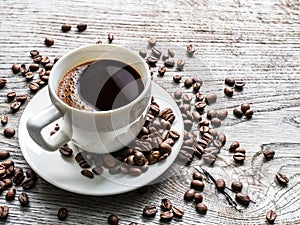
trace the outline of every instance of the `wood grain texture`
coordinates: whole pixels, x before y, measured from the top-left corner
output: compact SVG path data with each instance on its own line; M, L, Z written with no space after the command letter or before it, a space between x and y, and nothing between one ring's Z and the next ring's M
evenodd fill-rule
M255 202L238 212L229 206L222 195L216 192L213 186L207 183L203 193L205 202L209 209L207 215L202 216L197 213L192 203L183 202L183 194L188 187L194 168L204 163L200 160L196 160L188 168L177 161L162 178L150 186L146 194L142 195L135 191L117 196L103 197L83 196L63 191L40 179L34 189L28 191L30 198L30 207L21 208L18 201L6 202L3 192L0 198L0 205L7 204L10 208L9 219L0 223L13 224L105 224L110 213L118 215L123 225L133 221L139 224L160 224L159 215L152 219L142 218L142 210L144 206L152 204L159 206L161 199L167 197L175 204L184 207L185 213L183 219L175 219L169 224L266 224L265 213L271 209L279 214L275 224L300 224L300 141L300 88L300 5L298 0L213 0L135 1L129 0L123 1L115 0L107 1L85 0L63 1L42 1L28 0L24 1L4 0L0 2L0 77L8 80L7 84L0 92L0 115L7 114L9 118L8 126L17 128L23 110L27 103L16 114L11 114L6 96L7 92L14 90L18 93L26 93L31 97L35 96L28 91L28 84L22 76L13 75L10 68L13 63L32 63L28 52L33 49L38 49L42 55L48 55L52 61L55 56L61 56L70 50L85 44L94 43L98 40L106 41L107 33L114 33L116 38L114 43L128 47L135 51L147 47L147 39L152 36L158 39L158 46L165 51L169 48L175 49L175 59L183 58L187 61L182 76L187 77L198 76L204 80L202 92L219 94L218 102L210 107L216 109L226 108L230 114L219 129L227 135L227 146L236 139L248 150L244 165L236 165L226 149L222 150L214 166L206 169L215 176L224 178L227 184L234 180L241 180L245 186L244 192L248 193ZM18 142L18 130L14 138L8 139L3 136L1 126L0 149L9 149L17 166L29 168L22 155ZM243 92L235 92L233 98L226 98L223 93L223 81L225 76L230 76L247 81ZM237 119L232 115L232 109L247 101L256 112L251 120ZM169 70L164 78L156 76L156 67L153 79L171 93L183 86L172 84L172 75L178 72L174 69ZM277 172L285 173L290 179L289 185L285 187L279 186L273 178ZM61 207L69 208L69 216L65 222L57 221L56 212ZM277 152L273 161L263 161L262 150L272 148ZM193 58L186 57L185 48L190 41L196 44L196 52ZM88 29L80 34L76 30L75 25L81 22L88 23ZM60 32L60 26L66 22L72 24L72 30L67 33ZM56 43L50 48L44 46L44 37L53 37ZM183 89L187 94L192 91ZM45 165L51 170L52 165ZM18 186L18 192L23 190Z

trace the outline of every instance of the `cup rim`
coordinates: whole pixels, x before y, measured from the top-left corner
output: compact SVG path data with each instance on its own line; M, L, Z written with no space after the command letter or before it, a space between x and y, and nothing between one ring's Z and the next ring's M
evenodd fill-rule
M48 91L50 92L50 96L60 103L66 108L69 110L74 111L81 113L91 114L102 115L110 114L119 112L127 108L130 108L139 101L140 101L142 95L142 99L147 93L149 88L151 88L151 83L152 83L150 71L148 68L148 65L144 59L139 55L133 51L129 49L119 45L113 44L89 44L74 49L63 55L54 65L51 71L49 76L50 80L48 83ZM143 90L136 98L127 104L118 108L104 111L96 110L91 111L83 110L78 109L70 106L67 104L57 96L55 87L54 86L52 81L51 83L51 77L53 77L52 73L53 74L55 70L63 60L67 60L72 54L76 54L76 52L80 51L87 48L91 48L92 47L100 48L103 47L109 47L113 49L121 49L127 51L136 56L146 69L147 74L146 72L147 81ZM64 75L60 76L59 81L61 81L62 77L66 74L62 74ZM75 65L75 66L69 69L68 71L72 69L78 65Z

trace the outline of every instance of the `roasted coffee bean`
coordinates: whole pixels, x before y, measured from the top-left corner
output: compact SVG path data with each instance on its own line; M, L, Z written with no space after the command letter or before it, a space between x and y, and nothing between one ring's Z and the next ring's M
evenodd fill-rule
M142 174L142 170L140 168L134 167L130 167L129 172L132 176L140 176Z
M59 209L57 213L57 216L59 220L65 220L67 218L68 214L68 209L63 207Z
M61 147L60 146L59 151L61 154L62 155L65 157L71 157L73 153L73 150L66 145L65 145Z
M254 113L255 112L251 109L248 109L245 113L245 115L247 119L251 119Z
M31 179L35 181L36 181L38 177L36 173L30 168L26 170L26 177Z
M92 179L94 176L94 175L91 171L87 169L83 169L82 171L81 169L81 173L82 175Z
M173 77L173 81L176 83L180 83L180 82L182 78L182 76L177 74L178 75L174 75Z
M207 141L202 139L198 140L197 141L197 145L202 146L200 147L206 148L208 145Z
M160 76L164 76L164 75L167 70L165 66L160 66L158 69L158 75Z
M172 208L172 204L170 200L165 198L161 200L161 209L164 211L170 211Z
M160 220L165 221L171 221L173 217L173 212L171 211L164 211L166 212L161 212L160 216Z
M217 141L218 139L221 143L223 147L226 143L227 139L225 134L223 133L219 133L217 137Z
M154 46L155 45L157 41L155 37L151 37L148 39L148 43L150 46Z
M143 153L139 151L136 151L134 154L134 160L136 165L141 166L145 164L146 159Z
M218 118L212 118L211 121L211 125L216 128L221 126L221 122L222 123L220 119Z
M235 200L240 204L247 206L248 206L250 202L250 198L247 194L241 193L237 193L235 196Z
M219 118L221 120L227 119L226 118L228 114L228 111L226 110L219 110L221 111L217 111L217 118Z
M206 205L202 203L197 203L195 206L197 212L201 214L206 214L208 209Z
M145 49L141 49L140 51L139 49L139 54L142 58L146 58L147 54L147 51Z
M9 213L9 207L6 205L1 205L0 208L0 220L6 219Z
M29 85L29 87L32 92L36 92L40 87L39 86L36 82L31 82Z
M22 182L21 186L24 187L22 188L26 190L31 189L35 186L35 180L31 178L27 178Z
M13 102L10 106L10 110L11 109L13 113L18 111L21 105L21 103L17 101Z
M211 94L207 94L205 97L205 102L210 105L211 104L215 103L217 100L217 95L212 93Z
M230 151L228 152L234 152L240 145L238 141L234 141L234 143L233 141L228 150Z
M97 175L101 175L103 172L103 168L101 167L94 167L93 169L92 167L92 172Z
M186 191L184 195L184 200L188 201L192 201L194 198L194 194L197 192L193 189L190 189Z
M187 78L186 80L185 78L184 85L187 89L188 88L192 87L193 83L193 79L191 78Z
M270 160L274 158L275 152L274 150L268 149L266 150L265 151L264 149L263 154L266 160Z
M27 95L25 94L19 94L17 95L16 96L16 100L22 104L26 102L25 101L27 100Z
M7 95L8 100L11 101L15 98L16 94L16 92L12 91L13 92L8 92Z
M1 118L1 123L4 127L8 122L8 117L6 115L2 115Z
M195 122L200 122L202 119L202 117L199 112L195 111L192 112L193 120Z
M0 164L0 178L5 177L6 173L6 169L4 165Z
M193 84L193 90L196 94L200 89L201 87L200 83L197 82Z
M287 185L289 181L288 177L285 175L281 173L277 173L276 176L276 178L279 184L280 183L282 185Z
M128 225L139 225L137 223L133 222L132 222Z
M34 72L38 70L39 68L39 64L33 63L35 64L30 64L29 66L29 70L32 72Z
M147 56L146 62L151 66L155 66L155 65L158 61L158 59L157 58L153 56L149 56L148 58Z
M43 58L42 56L41 64L44 66L49 63L50 63L50 60L48 56L44 56Z
M208 132L208 133L214 137L215 138L217 138L219 134L217 130L212 128L210 128Z
M224 88L224 92L228 97L232 97L234 92L233 88L227 87Z
M177 131L171 130L169 131L169 135L174 141L175 139L175 141L179 139L180 135Z
M23 76L29 71L26 65L27 64L21 64L20 69L21 72Z
M235 79L228 77L226 77L225 80L225 84L229 86L234 86L235 83Z
M145 206L143 210L143 215L147 217L154 217L156 215L157 211L157 210L156 206L152 205L150 206Z
M190 185L192 189L202 191L204 188L204 183L202 181L198 180L192 180L191 183L191 185Z
M236 192L241 192L242 188L243 188L243 184L239 181L233 181L231 184L231 189L235 191Z
M2 179L3 184L4 182L5 188L11 187L13 183L11 179L9 178L4 178L6 179Z
M212 142L213 138L208 132L204 132L206 133L201 133L201 136L203 140L204 140L209 144ZM207 128L209 129L208 126Z
M182 59L178 59L177 62L177 69L179 70L183 70L185 63L186 62Z
M53 64L52 63L48 63L44 65L44 67L46 71L50 71L53 67Z
M235 162L239 163L243 163L245 159L245 154L240 152L236 152L235 154L234 152L233 158Z
M217 112L218 111L211 109L207 111L207 118L211 120L213 118L217 117Z
M244 103L242 104L241 105L241 109L244 114L245 114L248 109L250 109L250 104L248 103Z
M175 54L174 50L170 49L168 49L168 54L172 59L175 55Z
M213 165L216 161L216 156L210 153L204 153L202 157L204 162L208 165Z
M203 84L203 79L199 77L193 77L193 83L200 83L201 87Z
M25 75L25 77L27 81L31 81L34 77L34 74L31 72L27 72Z
M41 55L37 55L33 57L34 64L35 63L40 64L43 58ZM22 70L21 72L23 73Z
M195 51L195 47L194 44L188 44L187 47L187 54L188 56L192 56L193 55Z
M194 172L193 174L193 178L194 180L198 180L202 181L203 179L203 175L199 172Z
M11 127L6 127L3 132L4 136L8 138L10 138L14 136L15 134L15 129Z
M71 25L67 23L65 23L61 26L61 30L64 32L67 32L71 30Z
M76 25L78 32L82 32L86 30L87 28L87 24L83 23L79 23L81 24L77 24L77 27Z
M7 81L6 79L2 78L0 78L0 88L2 88L6 85Z
M107 222L109 223L107 224L114 225L118 225L119 221L118 217L115 215L110 215L108 218Z
M152 47L151 50L154 56L159 59L161 57L162 53L162 51L160 49L156 47Z
M184 128L189 131L190 131L193 125L193 122L190 120L184 120Z
M162 60L165 61L165 60L169 59L169 54L166 53L162 55Z
M245 148L239 147L235 149L234 152L235 153L241 153L245 154L246 152Z
M241 81L235 81L235 83L234 87L239 90L242 90L245 85L245 82Z
M191 107L191 105L186 103L179 106L180 111L181 109L182 114L187 113L185 112L190 111Z
M167 59L164 61L164 65L167 67L174 67L175 65L175 61L172 59Z
M172 206L172 211L175 217L180 218L182 218L184 214L184 209L182 207L176 206Z
M0 153L0 160L7 160L5 159L9 158L10 154L10 152L6 150L1 150Z
M205 101L205 96L200 92L199 92L195 94L195 101L197 102L201 102Z
M45 45L49 47L53 45L54 43L54 39L52 38L46 37L44 41Z
M276 219L277 215L275 211L271 210L269 210L266 215L266 217L267 221L271 224L273 224Z
M28 193L22 192L21 192L18 197L19 203L20 201L21 206L27 206L29 203L29 198L27 194Z
M107 37L109 45L110 44L113 42L114 38L114 34L110 33L109 33Z
M5 197L7 201L11 201L15 199L16 189L14 188L10 188L6 193Z
M16 74L20 72L20 65L18 64L13 64L11 68L13 73Z
M174 92L174 98L176 99L180 99L182 96L182 92L179 90L178 90Z
M6 187L4 182L2 181L0 181L0 194L4 191L5 187Z
M224 180L219 178L220 179L216 179L215 185L217 190L221 192L223 192L225 190L226 184Z
M241 109L237 108L233 109L233 111L234 116L238 117L236 118L241 118L243 115L243 113Z
M201 203L203 200L203 195L200 193L195 193L194 196L194 200L196 204L199 203Z
M194 104L195 109L199 112L202 112L206 106L206 103L204 102L199 102L201 101L197 102Z
M192 99L192 97L190 95L186 94L185 93L182 97L183 103L190 103Z
M172 148L169 144L164 141L163 143L162 141L159 145L159 149L161 154L163 154L167 153L169 155L171 154Z
M30 54L33 59L35 56L39 55L39 51L37 50L32 50L31 49Z

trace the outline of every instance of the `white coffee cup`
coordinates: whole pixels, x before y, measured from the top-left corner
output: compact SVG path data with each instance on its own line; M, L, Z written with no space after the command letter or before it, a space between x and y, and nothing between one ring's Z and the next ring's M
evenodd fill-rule
M151 99L151 76L148 66L142 58L137 54L126 48L114 45L96 44L82 47L74 50L63 56L53 67L49 76L48 87L50 98L53 104L38 114L29 119L27 123L27 128L30 136L36 143L46 150L54 151L67 142L71 141L81 149L91 152L98 153L104 153L116 151L127 145L134 140L144 123L144 119L148 110ZM71 107L61 100L57 95L57 91L59 83L66 73L78 65L100 59L108 59L120 61L133 67L140 75L144 85L144 89L137 98L126 105L112 110L104 111L89 111L81 110ZM57 133L50 137L46 137L40 133L43 128L62 117L62 124L60 129Z

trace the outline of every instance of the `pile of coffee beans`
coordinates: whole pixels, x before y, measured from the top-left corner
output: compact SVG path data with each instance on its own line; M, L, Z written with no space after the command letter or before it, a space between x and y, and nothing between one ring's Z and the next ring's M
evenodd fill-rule
M241 91L245 85L245 82L241 80L237 81L234 78L230 77L226 77L224 82L227 86L224 88L224 92L228 97L232 97L234 93L235 89L237 91Z
M242 104L241 104L240 108L237 108L233 109L233 113L235 117L240 118L242 118L244 115L247 119L251 119L254 113L254 111L250 108L250 104L248 103L244 103Z
M245 148L241 147L239 142L237 141L233 141L235 142L232 142L229 148L228 147L229 152L233 152L234 153L233 156L234 161L240 164L242 164L244 161L246 157L246 152Z

